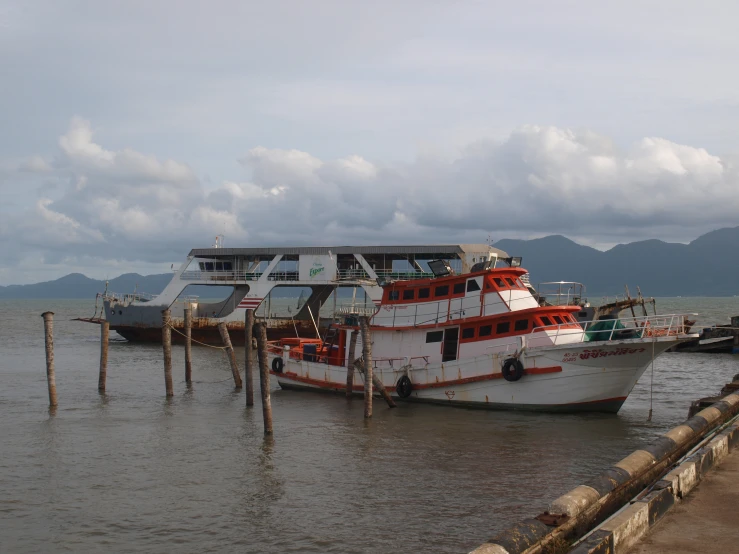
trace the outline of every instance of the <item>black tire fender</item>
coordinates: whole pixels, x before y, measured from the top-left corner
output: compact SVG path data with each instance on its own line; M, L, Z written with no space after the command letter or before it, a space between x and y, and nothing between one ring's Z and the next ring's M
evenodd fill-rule
M502 372L504 379L510 382L514 382L519 380L523 376L524 370L523 364L519 360L515 358L508 358L503 364L502 368Z
M413 388L412 383L410 379L407 375L402 375L404 376L400 377L396 385L396 392L400 398L408 398L411 394Z
M272 370L276 373L282 373L284 367L284 363L283 358L279 357L277 357L273 359L271 366Z

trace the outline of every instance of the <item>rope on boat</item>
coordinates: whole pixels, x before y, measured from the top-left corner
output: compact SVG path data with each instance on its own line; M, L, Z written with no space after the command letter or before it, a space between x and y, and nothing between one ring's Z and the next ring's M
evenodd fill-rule
M227 347L223 346L217 346L204 343L196 340L191 337L190 340L193 342L203 346L207 346L208 347L225 351ZM186 335L177 329L170 323L168 325L170 328L172 330L184 337L186 337Z

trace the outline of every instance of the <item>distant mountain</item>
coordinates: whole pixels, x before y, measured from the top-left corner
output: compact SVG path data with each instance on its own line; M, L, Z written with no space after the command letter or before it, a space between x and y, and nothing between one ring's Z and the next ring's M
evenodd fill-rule
M28 285L12 285L0 288L0 298L50 298L59 299L82 298L94 298L97 292L103 292L106 287L105 280L95 280L78 273L73 273L56 280ZM137 291L154 294L161 292L172 277L172 273L144 276L134 273L127 273L108 281L108 290L122 293Z
M739 245L739 227L715 230L697 238L689 244L668 243L658 240L649 240L617 245L605 252L581 245L565 237L557 235L531 240L503 239L494 245L511 255L523 257L523 266L530 272L532 285L549 281L575 281L584 283L592 300L604 295L623 294L625 284L634 295L638 285L646 296L732 296L739 293L739 258L733 254ZM0 287L0 298L90 298L105 290L105 281L91 279L79 273L74 273L56 280L37 284ZM172 277L172 273L144 276L131 273L109 280L108 290L123 293L136 290L153 294L161 292ZM202 286L188 288L189 294L212 298L215 290ZM282 289L275 294L287 297L298 295L297 291Z
M532 240L502 240L493 245L514 256L523 256L523 267L530 271L532 284L550 281L576 281L584 283L591 298L602 295L623 294L625 284L634 294L638 285L647 296L732 296L739 293L739 258L733 255L739 243L739 227L715 230L697 238L689 244L668 243L658 240L649 240L617 245L605 252L581 245L560 236L553 236Z

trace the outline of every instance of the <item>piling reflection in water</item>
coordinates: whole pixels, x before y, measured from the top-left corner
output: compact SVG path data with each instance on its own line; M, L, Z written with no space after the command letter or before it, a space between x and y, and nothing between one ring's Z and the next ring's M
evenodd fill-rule
M188 391L184 374L184 347L172 346L174 398L165 401L162 383L162 346L129 344L110 337L106 396L96 394L100 341L99 328L69 321L90 307L85 303L47 301L1 302L0 342L0 436L4 437L0 466L0 539L4 551L17 552L50 550L171 552L174 544L188 551L288 552L469 551L507 525L541 512L547 503L685 419L690 400L714 393L738 371L736 359L728 355L666 354L656 362L653 422L645 422L649 407L649 379L639 384L618 416L599 414L562 415L478 411L399 403L395 410L376 403L372 419L364 422L362 401L347 402L343 395L320 395L272 389L275 440L264 437L260 396L255 394L255 407L246 409L243 393L235 392L228 362L217 348L193 348L194 387ZM49 418L40 312L55 311L55 358L60 404L55 418ZM235 349L243 370L244 350ZM371 540L357 541L361 529ZM739 306L728 306L727 313L739 313Z

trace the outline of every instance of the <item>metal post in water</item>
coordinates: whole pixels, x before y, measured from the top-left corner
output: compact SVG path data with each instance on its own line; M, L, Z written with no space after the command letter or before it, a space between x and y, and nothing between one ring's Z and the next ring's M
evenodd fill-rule
M351 332L349 347L349 352L347 362L347 370L346 393L347 398L353 398L354 367L355 355L358 332L356 329Z
M237 363L234 350L232 345L227 327L225 322L221 321L218 325L218 327L229 361L234 381L235 388L239 389L242 388L242 382Z
M54 313L49 311L42 314L44 321L47 379L49 398L49 404L52 408L57 406L57 397L55 377L54 355L53 348L53 319Z
M184 310L184 321L185 343L185 380L187 385L192 385L192 350L191 346L192 340L191 336L192 330L192 309L189 303Z
M264 426L264 435L272 435L273 431L271 402L270 391L270 377L268 365L267 334L267 328L265 323L260 323L256 325L257 331L257 339L258 353L260 372L260 386L262 402Z
M365 370L364 397L364 418L372 418L373 381L373 368L371 354L371 333L369 325L369 321L367 316L361 316L359 320L362 336L363 357Z
M101 393L105 393L106 389L107 367L108 359L109 335L109 323L107 320L103 320L100 325L101 333L101 344L100 359L99 374L98 391Z
M253 340L254 334L254 310L247 309L245 313L245 374L244 378L246 386L246 407L254 406L254 382L253 378L254 358Z
M170 324L171 320L169 308L162 311L162 342L163 348L164 370L166 394L167 397L173 397L172 364L171 337L171 329Z

